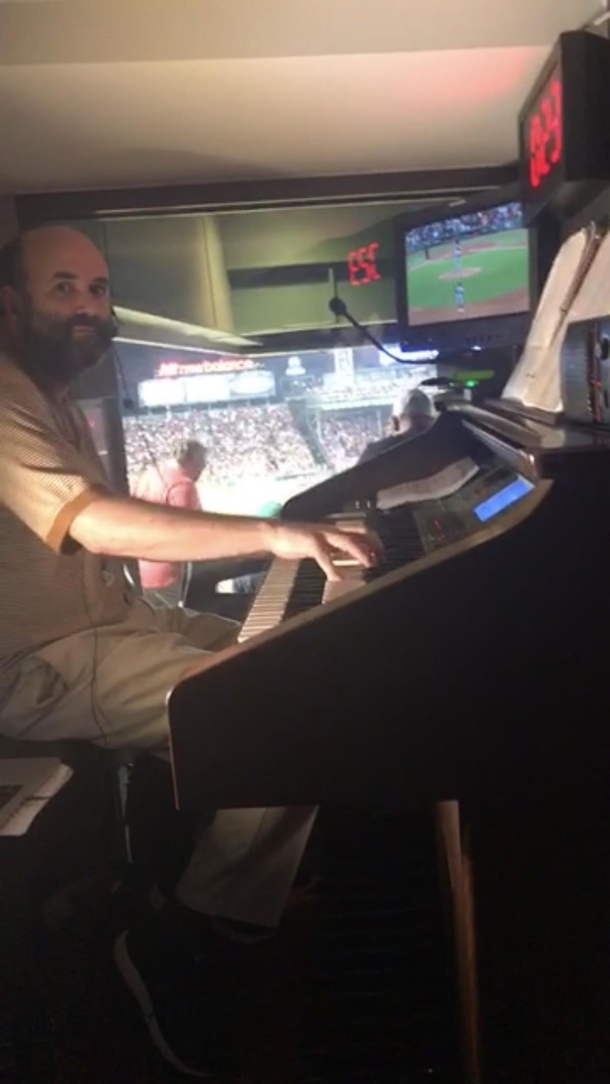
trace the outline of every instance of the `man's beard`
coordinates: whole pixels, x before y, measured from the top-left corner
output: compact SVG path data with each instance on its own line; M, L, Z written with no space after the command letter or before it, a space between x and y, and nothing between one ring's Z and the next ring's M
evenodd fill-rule
M31 375L37 382L47 385L65 387L99 362L109 350L117 330L115 318L102 319L83 314L66 319L53 317L36 312L28 306L24 315L23 329L24 361ZM74 334L81 328L91 330L86 334Z

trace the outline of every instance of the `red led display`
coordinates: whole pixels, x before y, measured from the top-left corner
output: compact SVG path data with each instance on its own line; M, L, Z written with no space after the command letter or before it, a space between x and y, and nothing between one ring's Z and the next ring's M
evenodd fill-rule
M378 242L373 242L349 253L347 259L347 265L350 284L356 287L368 284L381 278L376 265L377 253L380 246Z
M528 119L526 133L529 162L529 185L534 192L539 190L548 177L555 173L562 159L563 149L563 109L562 84L558 73L554 73L547 83Z

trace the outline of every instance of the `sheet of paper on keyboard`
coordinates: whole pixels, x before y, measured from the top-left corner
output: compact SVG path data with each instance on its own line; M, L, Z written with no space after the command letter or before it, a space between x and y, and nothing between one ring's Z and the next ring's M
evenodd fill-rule
M403 504L443 498L452 495L475 475L480 468L471 458L467 457L454 463L436 474L426 478L402 484L380 491L377 497L377 507L383 511L388 511Z

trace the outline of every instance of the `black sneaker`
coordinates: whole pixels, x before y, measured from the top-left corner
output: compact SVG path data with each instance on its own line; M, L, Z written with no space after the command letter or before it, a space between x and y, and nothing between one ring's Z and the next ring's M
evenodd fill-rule
M153 922L147 922L122 933L114 945L114 959L123 978L139 1005L154 1044L168 1063L179 1072L214 1083L242 1067L248 1056L255 1022L254 1009L257 1000L256 967L256 948L240 946L210 933L187 952L181 938L175 939L158 916Z

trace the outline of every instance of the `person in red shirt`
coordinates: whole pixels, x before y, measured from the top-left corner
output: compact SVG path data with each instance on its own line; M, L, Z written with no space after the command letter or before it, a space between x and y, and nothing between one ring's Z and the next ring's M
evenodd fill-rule
M132 496L145 501L192 511L202 511L196 484L206 466L206 450L202 444L194 439L180 442L170 458L158 464L152 464L138 477ZM183 603L187 590L191 566L174 562L154 562L140 559L139 568L143 595L152 604L174 607Z

